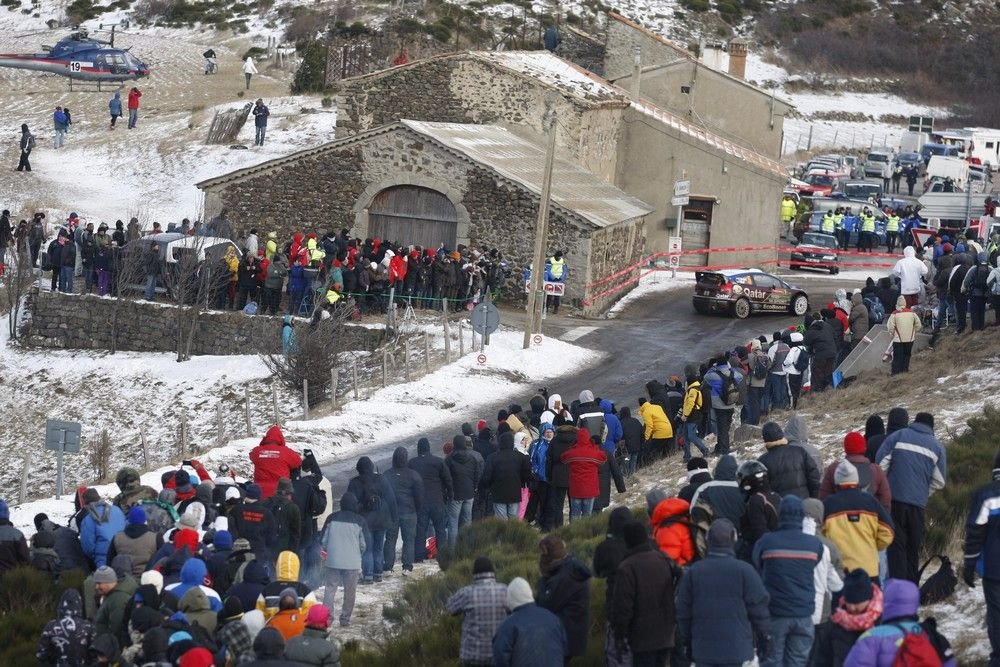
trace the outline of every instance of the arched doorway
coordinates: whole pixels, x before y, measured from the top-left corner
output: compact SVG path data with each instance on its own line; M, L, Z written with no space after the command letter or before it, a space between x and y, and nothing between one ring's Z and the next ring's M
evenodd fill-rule
M432 189L413 185L399 185L382 190L374 197L368 208L368 236L373 238L388 239L404 245L419 245L423 247L437 247L442 243L452 249L456 248L458 216L454 204L443 194Z

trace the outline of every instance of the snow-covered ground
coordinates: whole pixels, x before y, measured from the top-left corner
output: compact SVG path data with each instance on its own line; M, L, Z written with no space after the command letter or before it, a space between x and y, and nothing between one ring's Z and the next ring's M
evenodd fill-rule
M628 305L650 294L685 288L689 288L694 280L694 274L690 272L679 272L673 277L669 269L658 268L643 272L636 286L611 307L606 315L607 319L613 319L626 309Z

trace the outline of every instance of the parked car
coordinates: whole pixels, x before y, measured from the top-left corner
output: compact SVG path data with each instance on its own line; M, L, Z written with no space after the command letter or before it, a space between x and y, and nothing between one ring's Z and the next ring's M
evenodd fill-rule
M799 194L807 196L819 196L826 197L839 190L841 182L841 176L830 172L823 172L816 170L806 175L803 180L806 185L799 187Z
M696 272L696 282L693 303L695 310L702 314L725 312L739 319L745 319L753 313L766 312L790 313L801 317L809 310L809 300L805 291L759 269L745 268L746 269Z
M928 165L931 157L936 156L959 157L959 151L957 147L945 144L927 143L922 146L920 151L925 167Z
M877 243L881 245L885 244L886 239L885 232L887 221L884 212L872 206L868 206L876 218L875 231L877 238ZM826 209L814 211L810 216L804 234L808 232L821 232L822 228L822 219ZM857 246L859 229L849 223L844 223L849 233L849 246ZM848 202L843 203L845 207L850 207L855 215L859 213L866 204L863 202Z
M889 148L880 148L869 151L864 164L864 177L875 176L881 176L883 166L894 161L895 155L893 150Z
M905 152L899 154L896 159L896 163L905 169L912 166L918 166L922 164L923 160L919 152Z
M828 234L811 231L805 233L797 244L795 249L791 252L789 268L793 270L803 268L827 270L832 275L839 273L839 250L836 238Z
M866 201L872 198L881 199L883 194L881 183L861 180L856 181L848 181L844 184L843 191L844 195L847 199Z

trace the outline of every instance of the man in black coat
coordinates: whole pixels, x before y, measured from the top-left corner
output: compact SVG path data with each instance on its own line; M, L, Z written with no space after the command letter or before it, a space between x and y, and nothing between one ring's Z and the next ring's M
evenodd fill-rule
M683 487L678 493L678 497L690 503L696 491L705 484L712 481L712 477L709 469L708 462L702 457L693 457L688 461L687 470L688 484Z
M540 568L541 576L536 587L536 601L538 605L549 610L560 618L567 635L567 659L585 654L589 630L590 585L591 571L573 556L568 556L562 539L555 535L549 534L540 541Z
M271 563L276 555L273 548L277 546L277 524L273 514L266 506L259 502L261 497L261 489L259 485L252 483L247 485L245 500L234 507L230 514L230 532L237 538L243 538L247 540L257 559L264 563Z
M562 454L576 445L577 428L571 425L562 425L557 428L556 433L548 448L547 457L547 474L549 481L548 509L546 513L546 520L543 529L549 529L563 525L563 517L569 484L569 469L561 460Z
M447 514L446 504L453 497L451 473L444 460L430 453L430 444L428 438L420 438L417 444L417 457L409 461L409 467L418 473L423 481L423 502L417 514L417 520L414 551L414 563L422 562L426 557L426 545L428 524L433 524L434 533L439 545L448 543Z
M90 568L86 556L83 550L77 532L70 528L56 525L43 513L39 513L33 518L37 531L48 531L53 533L54 539L54 549L59 557L62 570L79 569L86 571Z
M830 384L837 354L837 338L831 325L822 319L816 319L810 323L804 335L803 344L809 351L812 358L812 385L813 391L822 391Z
M766 450L758 459L767 468L771 490L781 496L792 494L802 499L819 497L819 493L821 473L815 461L804 448L789 445L780 426L773 422L768 422L762 428L762 436Z
M736 474L739 464L733 455L725 455L719 459L714 472L714 479L703 484L694 492L690 502L692 509L700 503L711 507L713 518L725 518L731 521L734 525L738 525L746 509L746 503L742 493L736 481Z
M395 550L398 534L402 533L402 550L401 557L403 573L413 571L417 517L423 506L424 484L421 475L410 468L408 452L405 447L397 447L393 454L392 465L386 476L395 493L398 513L398 521L388 529L384 550L384 572L392 571L395 561Z
M530 481L530 465L528 457L514 449L514 434L508 431L500 435L499 449L487 459L484 473L479 485L488 490L492 499L493 513L497 518L518 520L521 497L521 491Z
M448 545L453 546L455 542L459 528L472 522L472 507L483 469L469 442L464 435L456 435L453 440L454 450L445 461L452 479L453 496L449 503Z
M680 570L651 544L645 525L634 520L624 527L624 540L628 551L618 570L609 617L612 621L613 636L616 647L628 646L632 653L632 664L637 666L665 667L674 644L676 621L674 600L675 580Z

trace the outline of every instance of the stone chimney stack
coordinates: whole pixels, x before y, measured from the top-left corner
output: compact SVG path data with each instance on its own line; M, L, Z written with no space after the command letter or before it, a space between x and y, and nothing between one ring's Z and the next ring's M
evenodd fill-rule
M746 64L748 49L748 43L743 40L734 40L729 43L729 74L745 80Z

